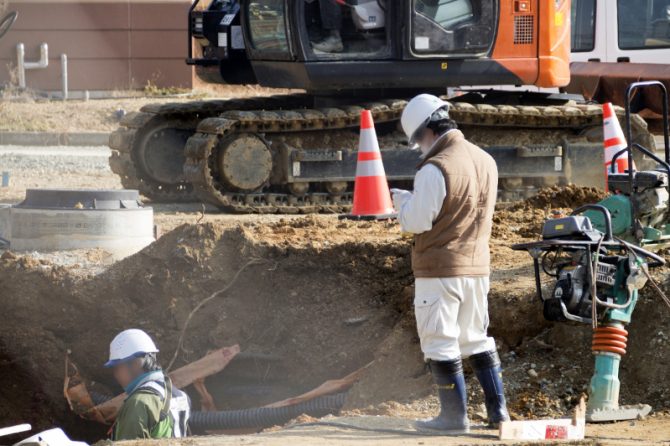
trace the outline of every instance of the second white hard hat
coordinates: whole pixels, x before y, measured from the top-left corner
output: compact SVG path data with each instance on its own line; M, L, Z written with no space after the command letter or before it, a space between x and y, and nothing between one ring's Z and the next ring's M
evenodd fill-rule
M156 353L159 351L152 339L147 333L139 329L128 329L118 334L112 341L110 345L110 353L109 360L104 367L111 367L135 357L150 353Z
M429 94L420 94L409 101L404 110L401 117L401 125L409 141L411 148L415 147L415 136L419 130L423 130L430 121L432 115L437 111L443 108L448 110L449 104L436 96Z

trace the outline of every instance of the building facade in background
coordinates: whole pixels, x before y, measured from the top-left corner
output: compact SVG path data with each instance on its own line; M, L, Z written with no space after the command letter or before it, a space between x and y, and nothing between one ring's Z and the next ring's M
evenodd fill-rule
M19 11L19 17L11 31L0 42L0 82L4 84L16 80L17 44L24 43L27 61L38 61L39 47L42 42L49 44L49 68L26 71L26 84L29 89L56 91L61 90L61 53L67 54L70 91L84 91L139 89L151 84L161 87L192 88L193 70L185 64L188 43L187 30L188 11L191 2L187 0L14 0L8 2L7 9Z

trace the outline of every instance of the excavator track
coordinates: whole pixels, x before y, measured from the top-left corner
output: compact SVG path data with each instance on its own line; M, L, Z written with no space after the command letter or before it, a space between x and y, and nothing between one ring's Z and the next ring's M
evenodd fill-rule
M371 109L376 125L398 121L406 102L405 100L397 99L339 108L304 109L272 111L266 110L228 111L219 116L205 119L198 126L196 134L189 139L186 148L185 178L191 183L198 198L229 212L244 213L334 213L345 212L350 208L352 197L350 192L321 190L313 193L270 192L258 193L230 192L220 178L220 174L217 170L217 148L240 135L261 135L272 146L274 141L292 134L305 134L318 131L319 136L345 129L356 130L359 124L360 112L364 109ZM581 129L581 139L588 140L588 133L602 128L602 108L594 105L544 106L546 107L477 105L453 102L450 113L463 129L467 137L478 140L495 131L497 143L506 138L512 143L518 136L512 129L535 134L533 139L554 138L556 133ZM645 121L636 116L633 121L634 129L648 147L653 147L653 138L647 133Z
M194 101L183 103L151 104L144 107L138 112L130 113L123 118L118 129L110 135L109 145L112 150L110 165L113 172L119 176L124 187L128 189L137 189L145 196L156 202L185 202L198 200L191 184L183 178L182 172L185 161L183 154L183 147L187 140L195 131L199 122L204 119L232 110L250 110L268 107L302 107L309 103L310 96L302 94L294 94L226 100ZM176 130L182 134L174 135L176 147L172 150L166 150L160 137L164 132ZM153 160L163 165L160 172L152 172L149 163ZM148 146L152 149L150 157L146 156Z
M376 123L381 124L398 120L405 105L404 101L385 100L379 102L341 108L304 109L269 111L232 111L215 118L209 118L201 122L195 135L189 139L186 148L186 164L184 170L186 177L193 185L196 193L200 199L230 212L243 213L314 213L323 212L337 213L345 211L351 206L352 194L345 191L338 193L321 192L300 194L282 193L235 193L227 192L225 186L219 181L216 171L216 149L220 142L236 134L262 134L266 135L312 132L326 132L345 129L356 129L359 125L361 111L365 109L371 110Z
M349 210L352 202L351 183L325 179L304 188L260 177L260 187L231 187L220 171L226 168L220 159L222 149L238 142L242 154L249 146L249 162L272 167L286 144L323 157L322 141L335 141L336 147L356 148L360 113L364 109L371 109L377 128L385 126L380 136L393 139L391 147L402 147L404 137L397 128L397 123L406 103L405 99L387 100L348 106L311 109L312 97L304 94L278 96L146 106L139 112L128 115L110 139L112 170L121 177L124 187L136 189L154 201L200 201L209 203L229 212L242 213L340 213ZM522 145L528 142L558 144L569 135L569 139L598 144L601 140L602 108L597 105L529 106L490 105L451 102L451 114L469 139L484 147L497 144ZM632 122L637 142L653 149L654 143L642 118L635 115ZM172 150L169 138L164 139L163 130L179 134ZM168 168L152 170L151 162L170 162ZM255 144L270 147L270 155L252 149ZM534 189L526 187L525 194L534 193ZM620 108L617 112L621 120L624 112ZM259 181L251 171L251 180Z

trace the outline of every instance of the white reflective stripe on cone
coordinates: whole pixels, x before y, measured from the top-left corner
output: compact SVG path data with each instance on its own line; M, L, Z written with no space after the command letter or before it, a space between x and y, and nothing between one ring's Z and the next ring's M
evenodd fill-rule
M375 129L363 129L360 133L359 152L376 152L380 150L377 139Z
M607 162L611 162L614 156L622 150L626 149L628 145L622 144L620 145L610 146L605 148L605 154L606 160ZM625 154L621 156L624 156L628 157Z
M372 161L358 161L357 168L356 177L374 177L378 176L385 177L385 172L383 164L381 160L376 160Z
M624 137L622 129L618 126L616 124L618 124L618 119L615 123L614 118L605 118L604 121L604 139L606 140L617 137Z
M607 170L607 175L612 174L611 167L615 155L628 147L623 131L615 114L612 117L604 119L604 125L603 129L604 135L604 150L605 166ZM623 153L618 157L614 171L614 173L624 173L628 168L628 157L627 153Z

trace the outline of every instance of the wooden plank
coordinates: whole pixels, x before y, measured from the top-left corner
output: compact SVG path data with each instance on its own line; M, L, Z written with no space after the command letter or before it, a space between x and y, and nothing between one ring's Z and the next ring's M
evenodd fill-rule
M371 362L364 367L341 379L331 380L327 381L315 389L299 396L276 402L266 406L265 407L275 408L296 405L323 396L342 392L351 388L362 376L372 364Z

